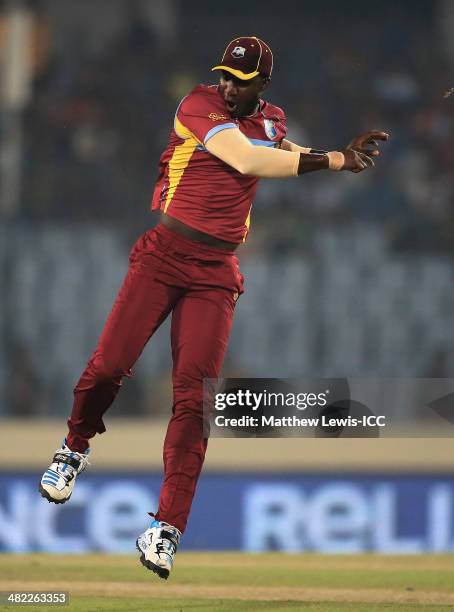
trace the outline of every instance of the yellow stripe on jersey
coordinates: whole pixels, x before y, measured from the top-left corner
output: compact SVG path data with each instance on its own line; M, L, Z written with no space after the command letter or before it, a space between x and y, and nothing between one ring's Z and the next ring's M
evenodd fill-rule
M177 117L175 117L174 128L176 133L180 138L185 139L193 139L199 144L203 144L202 142L198 140L190 130L185 127Z
M249 232L250 224L250 220L252 207L252 203L249 209L249 212L246 219L245 224L247 229L245 233L243 238L243 242L247 241L246 240L246 238Z
M168 165L169 187L164 207L164 212L166 212L169 206L184 172L187 167L192 156L199 142L189 130L175 117L175 131L180 138L185 138L184 142L176 146Z

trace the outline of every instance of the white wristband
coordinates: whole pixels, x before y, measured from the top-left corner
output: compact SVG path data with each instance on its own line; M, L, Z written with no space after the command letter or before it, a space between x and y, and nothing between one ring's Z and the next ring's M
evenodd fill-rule
M327 154L329 161L329 170L339 171L343 168L345 161L345 157L343 153L338 151L327 152Z

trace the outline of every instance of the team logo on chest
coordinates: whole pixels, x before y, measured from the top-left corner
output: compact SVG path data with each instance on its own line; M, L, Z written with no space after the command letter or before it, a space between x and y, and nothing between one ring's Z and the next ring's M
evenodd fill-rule
M277 131L275 127L274 121L273 121L269 119L264 119L264 124L265 132L267 136L270 140L273 140L277 135Z

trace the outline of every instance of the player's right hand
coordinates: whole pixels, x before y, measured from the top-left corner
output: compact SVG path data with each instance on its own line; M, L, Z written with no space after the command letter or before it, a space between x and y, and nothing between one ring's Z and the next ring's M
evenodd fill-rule
M347 148L341 151L345 157L344 164L341 170L347 170L355 173L359 173L369 167L373 167L375 165L373 160L370 156L365 153L354 150L354 149Z

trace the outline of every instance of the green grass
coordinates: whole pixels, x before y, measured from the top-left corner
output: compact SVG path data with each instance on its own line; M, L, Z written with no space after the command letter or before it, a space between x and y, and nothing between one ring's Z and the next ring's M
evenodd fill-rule
M99 610L208 612L297 610L330 612L395 610L400 612L416 610L433 611L454 610L454 556L444 555L402 557L370 555L354 556L288 555L273 553L259 555L235 553L178 553L174 572L166 583L140 565L137 557L106 555L69 556L38 554L16 555L0 554L0 590L31 591L47 590L70 591L70 606L20 606L22 610L56 611L61 610L90 612ZM14 610L20 607L0 605L0 610Z
M186 612L219 612L242 611L253 612L257 611L278 612L284 611L325 612L348 612L352 610L356 612L379 612L386 611L411 612L416 610L426 612L439 612L443 610L451 610L451 606L411 604L354 604L350 603L336 604L331 602L307 603L291 601L274 602L259 601L237 602L231 600L189 599L163 599L154 601L147 598L136 598L132 600L121 598L114 600L109 600L99 597L78 597L67 607L45 607L27 606L25 609L37 612L55 612L64 610L86 612L110 611L141 612L147 611ZM17 609L13 606L0 609L6 611Z

